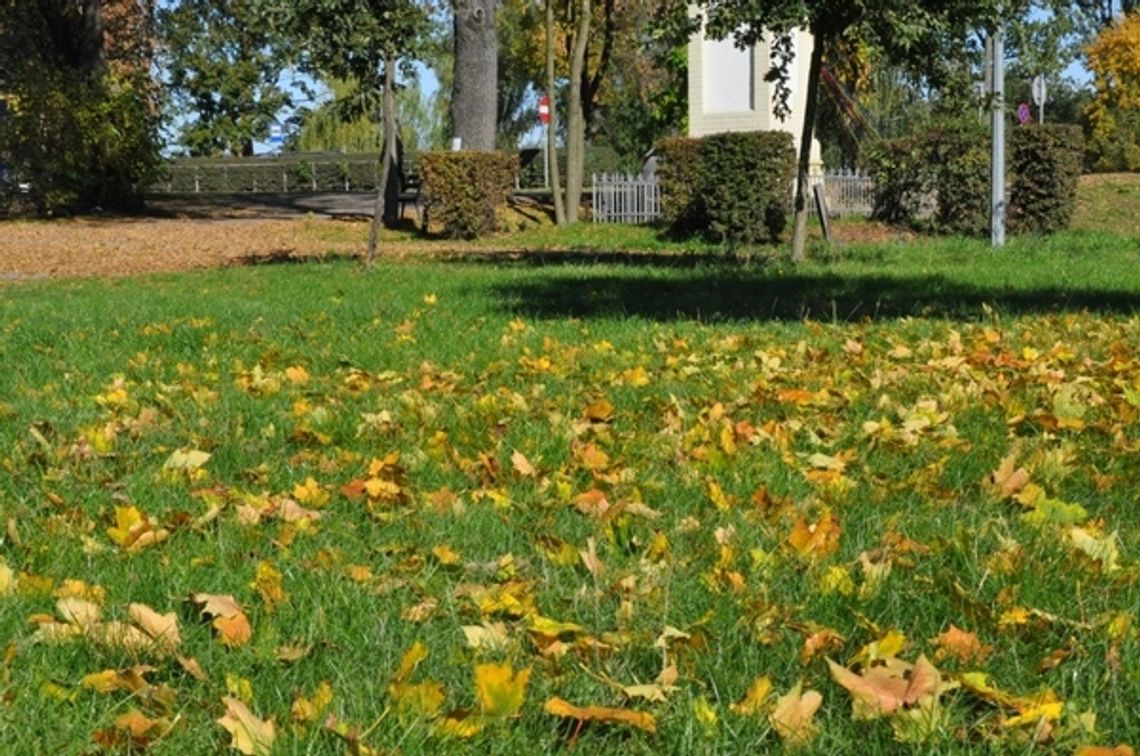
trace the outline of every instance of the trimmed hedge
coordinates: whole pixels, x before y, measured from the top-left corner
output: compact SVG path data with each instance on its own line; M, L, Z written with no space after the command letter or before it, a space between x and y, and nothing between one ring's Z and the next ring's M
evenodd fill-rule
M469 151L435 151L421 154L419 164L425 208L434 220L442 224L444 235L453 238L472 238L496 230L496 209L508 201L513 192L515 176L518 169L517 153Z
M659 178L661 183L663 216L671 232L683 236L702 231L728 246L739 244L749 245L768 240L777 240L786 227L792 204L792 189L795 173L795 151L792 135L779 131L714 134L700 139L672 138L660 141L655 148L660 157Z
M875 182L875 206L871 217L885 222L907 224L935 232L985 236L990 228L990 142L987 134L973 129L940 128L912 137L878 142L868 151L867 166ZM1007 133L1007 225L1012 233L1040 232L1051 233L1068 227L1075 209L1076 188L1081 168L1083 143L1079 127L1051 125L1018 127Z
M1010 230L1016 233L1052 233L1069 228L1076 206L1076 192L1081 173L1084 139L1080 126L1049 124L1027 126L1015 129L1009 139L1009 167L1012 174L1009 184L1010 200L1008 219Z
M723 243L751 245L766 240L777 241L785 228L792 209L792 189L795 176L796 160L793 138L790 133L779 131L714 134L701 140L700 149L701 183L711 234Z
M700 151L700 139L681 137L671 137L659 141L654 149L659 159L657 175L661 193L661 207L663 219L672 234L686 236L708 228L708 221L701 190Z

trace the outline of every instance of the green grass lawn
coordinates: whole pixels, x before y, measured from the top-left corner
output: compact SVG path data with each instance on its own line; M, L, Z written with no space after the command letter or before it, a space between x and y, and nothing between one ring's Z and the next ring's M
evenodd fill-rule
M238 700L251 712L245 736L274 720L273 753L341 753L353 747L324 726L330 716L362 744L382 752L734 753L771 751L800 735L818 753L1014 751L1140 742L1140 647L1133 621L1140 606L1140 356L1140 247L1132 237L1082 230L1048 240L1017 239L1001 252L964 240L842 247L800 267L683 255L611 257L598 249L495 262L385 262L367 274L348 262L262 266L146 279L36 283L0 288L0 505L7 525L0 543L0 739L7 753L76 753L148 745L153 753L206 753L228 747ZM180 638L150 639L155 627L133 603L175 617ZM893 711L855 719L851 696L837 677ZM796 719L792 688L822 696L810 726ZM557 699L598 708L599 723L559 714ZM205 616L190 594L233 596L210 604ZM827 660L864 674L855 684Z

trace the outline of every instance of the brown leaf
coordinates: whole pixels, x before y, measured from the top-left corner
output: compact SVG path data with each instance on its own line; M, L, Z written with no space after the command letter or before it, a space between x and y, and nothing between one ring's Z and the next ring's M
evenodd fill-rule
M841 529L838 521L829 510L825 510L818 521L811 523L801 517L795 524L787 539L788 543L796 553L805 558L818 559L835 552L838 548Z
M998 469L991 474L991 481L997 488L1002 499L1011 497L1027 485L1030 479L1030 474L1024 467L1016 468L1017 451L1004 458L999 465Z
M917 662L913 665L894 658L889 659L883 664L870 667L861 674L857 674L828 659L827 662L834 680L851 694L853 703L853 714L856 719L867 719L890 714L906 705L915 704L921 697L940 694L942 688L941 675L924 656L920 656Z
M133 603L128 606L128 615L133 622L155 641L159 648L167 652L173 652L180 643L180 633L176 614L172 612L164 614L160 614L149 606L139 603Z
M511 456L512 467L523 477L535 478L538 477L538 471L522 452L515 450Z
M651 713L616 708L589 706L591 707L580 707L573 705L558 697L552 697L544 703L544 711L555 716L577 720L581 722L598 722L614 724L626 724L651 733L656 733L656 719Z

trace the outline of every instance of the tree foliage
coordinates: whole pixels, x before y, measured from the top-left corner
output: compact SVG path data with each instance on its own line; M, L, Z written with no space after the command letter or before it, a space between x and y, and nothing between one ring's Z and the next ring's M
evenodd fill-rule
M0 5L0 85L7 102L7 121L0 131L0 162L7 162L6 201L44 213L86 209L131 207L141 202L142 188L158 166L157 122L150 70L147 8L119 0L104 4L94 0L59 2L45 0L37 3L7 2Z
M1140 13L1122 18L1099 34L1087 49L1089 67L1094 75L1095 95L1087 110L1092 129L1091 137L1092 149L1096 157L1096 168L1140 170L1140 53Z
M178 142L194 156L253 155L253 141L265 138L279 111L291 103L281 84L282 75L289 62L288 48L266 23L263 7L254 0L180 0L176 4L160 10L158 15L163 51L162 59L176 119L182 120L178 136Z

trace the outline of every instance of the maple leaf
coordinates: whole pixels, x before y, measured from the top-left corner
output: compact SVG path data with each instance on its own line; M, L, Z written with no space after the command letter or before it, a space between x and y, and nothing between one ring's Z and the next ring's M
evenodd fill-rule
M77 627L81 630L86 631L93 629L99 622L101 611L97 604L80 598L70 597L57 600L56 608L61 617L67 622Z
M1093 560L1100 563L1102 570L1107 574L1121 569L1118 563L1119 553L1117 546L1118 534L1114 531L1106 536L1098 538L1087 530L1080 527L1072 527L1068 534L1069 540L1075 548Z
M856 719L868 719L890 714L907 705L914 704L927 695L937 696L942 690L941 674L924 656L920 656L914 666L892 657L883 664L869 667L860 675L827 659L828 665L834 680L852 695L853 715Z
M305 723L316 721L333 700L333 691L331 685L328 681L322 681L309 699L299 695L294 701L291 708L291 717L294 722Z
M534 478L538 478L538 471L522 452L515 450L511 456L512 467L523 477Z
M768 707L768 697L772 690L772 684L768 676L764 675L756 679L739 702L731 704L729 708L733 712L741 716L754 715L759 713Z
M231 734L232 739L231 746L246 756L270 756L276 734L273 719L263 720L252 713L245 703L236 698L227 696L222 699L226 709L225 715L216 721Z
M485 717L498 718L513 716L519 711L525 698L526 687L531 673L531 668L526 668L517 672L508 664L492 664L477 664L474 670L474 680L477 702L480 714Z
M266 605L267 610L272 611L280 604L287 600L287 595L283 589L282 584L283 574L270 563L263 560L258 563L254 580L250 586L258 591Z
M573 500L576 508L585 515L596 519L601 519L611 510L612 506L608 500L604 492L596 488L577 495Z
M822 703L822 695L814 690L802 691L802 681L796 684L789 692L778 698L773 709L769 715L769 722L783 740L791 745L801 745L811 741L814 737L816 728L812 719Z
M1024 467L1016 468L1016 461L1019 453L1015 452L1004 458L999 465L998 469L991 474L991 481L998 489L999 494L1002 499L1011 497L1027 485L1030 479L1030 474Z
M506 624L496 622L477 625L465 625L461 627L468 647L481 650L496 650L504 648L509 644L509 638Z
M937 647L933 661L938 662L948 658L953 658L962 663L976 662L980 664L984 662L992 650L990 646L981 643L976 634L964 630L952 624L945 632L932 639L932 643Z
M169 533L166 529L156 527L155 521L145 515L133 505L115 507L116 526L107 529L107 534L116 545L128 552L137 552L146 547L160 543L168 537Z
M231 647L243 645L252 638L252 628L247 617L233 596L228 594L223 595L203 593L192 593L190 597L192 602L200 606L200 610L203 615L212 618L212 625L215 629L222 644Z
M835 552L838 548L841 529L837 519L833 516L830 510L825 510L820 518L814 523L810 523L802 517L798 519L787 539L788 543L796 553L805 558L818 559Z
M552 697L545 702L544 711L549 714L563 718L572 719L582 722L597 722L615 724L626 724L643 730L650 733L656 733L656 719L652 714L633 710L596 706L578 707L558 697Z
M149 606L139 603L131 603L128 607L128 616L144 632L153 639L159 648L167 652L173 652L178 646L180 642L180 636L177 616L172 612L165 614L160 614Z

